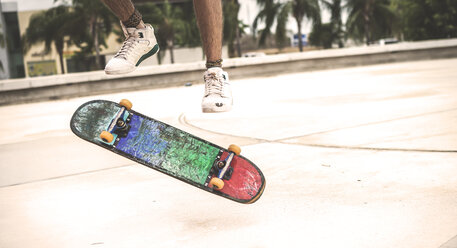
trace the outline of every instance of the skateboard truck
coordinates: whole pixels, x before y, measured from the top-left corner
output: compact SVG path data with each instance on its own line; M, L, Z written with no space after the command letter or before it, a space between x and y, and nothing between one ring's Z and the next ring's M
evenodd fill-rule
M130 129L130 125L127 124L131 121L131 115L128 111L132 108L132 103L128 100L124 99L120 101L121 108L111 122L107 130L102 132L100 136L103 142L109 145L113 145L116 139L126 137Z
M234 156L240 154L241 150L238 146L231 144L228 149L229 153L229 154L224 160L220 160L216 162L211 171L212 173L213 174L218 176L211 178L210 182L209 183L209 187L219 190L223 189L224 185L224 181L222 180L230 180L231 177L233 173L233 168L234 167L230 166Z
M130 129L130 125L126 124L130 122L130 117L126 117L128 118L125 120L121 117L122 118L118 118L115 125L113 131L112 129L112 133L118 134L118 137L126 137Z

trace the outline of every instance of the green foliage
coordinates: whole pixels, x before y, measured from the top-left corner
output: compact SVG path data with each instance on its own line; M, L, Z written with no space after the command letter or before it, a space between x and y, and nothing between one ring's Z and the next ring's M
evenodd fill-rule
M2 47L2 49L5 45L5 37L2 31L1 32L2 28L2 26L0 23L0 47ZM3 63L0 59L0 71L4 72L4 68Z
M50 51L53 44L60 58L62 72L65 73L63 63L63 51L65 43L65 36L74 37L79 37L80 34L73 29L75 23L74 21L75 15L68 6L61 6L55 7L32 15L25 33L22 38L22 43L24 54L28 51L32 45L39 43L44 42L44 53L48 54Z
M313 29L308 38L309 43L314 46L323 47L324 49L328 49L332 47L332 43L333 44L335 39L335 35L333 31L333 24L331 23L326 23L324 24L315 25L314 24Z
M271 30L276 18L280 12L282 5L281 3L275 0L257 0L257 3L260 7L260 11L257 15L254 20L253 26L254 32L256 32L260 23L264 23L265 27L259 31L260 35L259 40L259 45L264 46L266 42L267 37L271 36Z
M166 50L170 50L170 52L172 63L174 62L173 50L175 46L188 46L192 47L201 44L198 29L193 11L184 11L192 8L191 3L184 3L180 5L173 5L166 1L163 4L145 3L136 7L142 13L144 22L152 24L155 29L160 49L158 56L159 63L161 63L161 59Z
M320 8L317 0L290 0L286 2L271 0L256 0L261 9L254 21L254 30L256 30L259 22L265 22L265 28L260 31L259 45L264 45L267 37L271 34L271 29L276 19L276 41L279 47L283 47L286 37L286 26L289 15L292 15L296 21L298 30L298 36L301 37L302 33L302 25L305 18L315 24L319 24L321 21ZM302 39L299 39L299 47L300 51L303 51Z
M0 47L3 47L1 48L5 47L5 37L2 31L2 26L0 23Z
M237 0L228 0L223 2L223 18L224 22L223 31L223 38L228 44L229 53L229 57L235 57L235 42L239 34L239 19L238 21L239 4Z
M281 49L285 47L288 42L287 31L286 27L289 16L292 10L292 2L289 2L283 5L282 5L279 11L277 18L277 23L276 27L275 38L277 46Z
M453 0L392 0L392 8L396 10L400 19L399 23L400 27L397 32L404 35L404 39L409 40L419 40L445 38L453 38L457 37L457 1Z
M317 0L292 0L292 14L295 19L297 23L298 33L298 37L302 37L302 25L304 18L311 20L314 26L320 25L321 21L321 13L319 4ZM299 50L303 52L303 46L302 39L299 39Z
M345 8L347 8L349 14L346 25L347 27L348 35L357 41L366 42L364 43L369 44L378 39L393 35L393 26L396 19L395 12L390 7L390 0L347 0Z
M369 44L376 40L394 35L407 40L419 40L457 37L457 0L451 0L261 0L256 0L260 10L254 20L253 29L259 34L258 41L260 46L264 46L268 37L274 34L272 30L275 26L275 40L278 47L283 49L287 44L287 21L291 15L296 21L299 35L301 35L303 22L309 21L313 23L313 29L309 38L310 44L329 48L336 44L342 48L345 34L341 16L344 9L349 13L346 25L347 35L357 41ZM60 6L33 15L26 31L22 38L22 44L24 52L28 51L32 45L44 43L44 52L48 54L54 45L63 66L63 50L65 45L76 45L79 49L74 58L91 56L95 53L97 57L97 69L102 68L100 51L107 47L106 40L111 33L116 31L118 20L100 0L67 0ZM156 30L157 38L161 49L158 56L159 63L165 52L169 49L173 61L173 50L175 46L184 46L193 47L202 45L195 16L192 1L187 1L171 4L167 1L160 3L145 2L137 6L146 23L151 23ZM247 26L238 19L240 5L238 0L224 0L224 41L228 44L230 58L241 54L239 39ZM330 23L321 24L319 1L323 8L331 13ZM4 35L0 32L0 46L4 46ZM303 44L299 44L301 51Z
M224 21L223 32L224 41L227 43L228 47L229 57L241 57L241 48L240 39L243 34L245 34L244 29L248 27L248 26L238 19L238 15L240 7L238 0L227 0L223 2L223 17Z
M325 48L330 48L333 43L337 43L340 48L344 47L343 42L345 33L343 29L342 16L342 0L334 0L330 1L326 0L321 0L323 7L328 10L331 14L331 18L330 25L331 35L320 36L326 40L322 40L321 45ZM314 26L313 31L317 29L318 29L318 26ZM329 27L322 27L327 30ZM327 45L330 43L330 46ZM325 33L325 29L323 32Z
M28 27L22 39L24 54L28 51L32 45L44 42L45 47L44 51L47 55L50 51L53 44L59 56L62 72L65 73L63 63L63 51L65 44L70 45L75 45L81 50L76 53L76 58L91 55L95 52L97 55L97 69L103 68L100 62L100 46L107 47L105 40L112 30L112 25L115 18L100 1L84 0L74 0L71 6L67 3L36 14L31 17Z
M313 24L318 24L321 22L320 7L318 1L319 0L291 0L292 6L292 13L293 17L297 20L298 23L301 23L305 17L313 22Z
M117 22L117 19L101 1L87 0L72 0L72 6L75 17L73 21L74 25L71 29L79 35L70 40L72 44L76 45L80 50L76 55L76 57L83 57L92 55L95 52L97 59L96 58L97 69L102 69L103 65L101 65L101 47L107 48L106 40L113 30L113 24Z

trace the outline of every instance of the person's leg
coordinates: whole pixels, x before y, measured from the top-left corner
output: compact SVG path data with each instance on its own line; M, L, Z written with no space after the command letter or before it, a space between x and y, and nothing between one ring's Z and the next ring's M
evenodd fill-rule
M130 72L136 69L136 68L142 61L158 52L159 48L154 34L154 30L151 25L143 23L141 14L136 10L131 0L101 0L120 20L126 39L120 50L107 64L104 71L108 74L121 74Z
M101 0L119 19L123 24L126 28L127 27L146 28L142 20L142 16L141 15L135 8L131 0Z
M230 86L228 79L228 74L222 70L222 35L223 31L222 0L194 0L194 7L198 25L203 45L203 48L206 55L206 66L208 70L204 73L205 87L205 93L202 102L202 108L203 112L220 112L229 111L233 104L232 96Z
M207 58L207 62L215 62L222 59L222 40L223 24L222 17L222 4L221 0L194 0L194 7L196 15L197 23L199 28L205 54Z

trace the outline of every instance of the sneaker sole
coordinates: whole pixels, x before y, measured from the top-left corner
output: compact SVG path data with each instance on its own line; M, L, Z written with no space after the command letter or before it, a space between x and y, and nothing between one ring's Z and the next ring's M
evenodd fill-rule
M105 74L109 75L113 75L126 74L132 72L137 68L135 67L130 68L121 70L110 70L112 71L105 70Z
M232 108L231 107L227 107L225 108L202 108L202 112L205 113L216 113L227 112L231 111Z

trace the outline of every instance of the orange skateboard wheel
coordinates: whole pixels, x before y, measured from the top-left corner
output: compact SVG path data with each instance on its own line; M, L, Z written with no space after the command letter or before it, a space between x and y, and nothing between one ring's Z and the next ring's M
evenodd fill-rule
M119 103L120 105L124 107L128 110L130 110L131 109L133 105L130 101L126 99L122 99Z
M100 137L104 142L111 143L113 141L114 137L111 133L107 131L103 131L100 135Z
M210 187L214 187L216 189L220 190L224 187L224 183L222 179L215 177L213 177L210 181L209 183Z
M241 151L241 148L236 145L232 144L231 144L228 149L228 151L235 153L236 155L240 155Z

